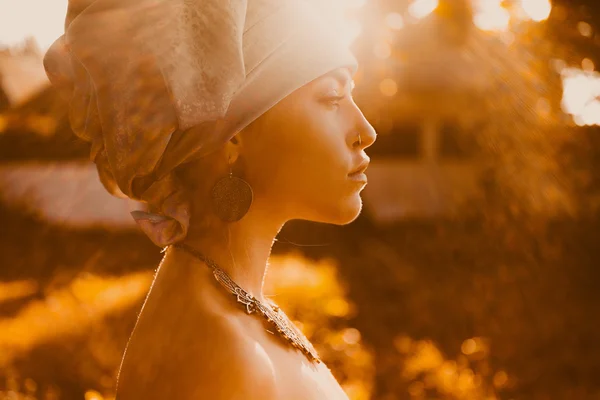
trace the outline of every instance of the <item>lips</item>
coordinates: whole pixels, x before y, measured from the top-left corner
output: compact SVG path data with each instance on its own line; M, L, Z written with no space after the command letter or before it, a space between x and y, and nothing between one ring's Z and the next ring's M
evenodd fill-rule
M359 175L364 173L368 167L371 159L367 158L360 163L358 167L353 170L353 171L349 173L349 176Z

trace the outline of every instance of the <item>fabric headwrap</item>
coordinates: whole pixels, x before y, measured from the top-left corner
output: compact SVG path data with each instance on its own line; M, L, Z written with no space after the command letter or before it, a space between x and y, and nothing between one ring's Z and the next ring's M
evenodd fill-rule
M156 213L132 212L141 229L159 246L166 246L185 239L190 221L190 205L173 174L174 168L193 158L204 156L220 148L238 132L295 90L333 69L347 66L355 73L357 63L344 38L309 4L301 0L70 0L65 25L65 33L51 46L44 59L46 71L52 83L70 98L69 115L71 126L76 135L91 143L91 159L96 163L101 181L111 194L147 202ZM185 131L194 126L193 134Z

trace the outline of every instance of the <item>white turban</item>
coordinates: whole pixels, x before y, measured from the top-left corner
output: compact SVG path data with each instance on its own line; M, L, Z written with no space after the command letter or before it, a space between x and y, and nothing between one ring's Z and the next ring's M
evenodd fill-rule
M343 37L309 4L302 0L70 0L65 26L65 34L56 41L46 55L44 62L50 81L70 96L70 123L75 134L92 143L91 158L97 165L101 181L111 193L147 202L159 215L144 214L135 218L148 236L160 247L185 239L189 224L189 203L173 174L174 168L190 159L206 155L218 149L234 135L295 90L333 69L346 66L356 72L356 60ZM192 134L186 130L197 127Z

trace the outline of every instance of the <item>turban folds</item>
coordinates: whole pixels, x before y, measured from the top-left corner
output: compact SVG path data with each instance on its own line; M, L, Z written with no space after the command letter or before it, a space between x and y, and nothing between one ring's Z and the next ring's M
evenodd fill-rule
M356 71L356 61L346 42L320 14L303 0L70 0L65 25L65 33L51 47L45 57L44 64L51 82L70 97L69 115L71 126L76 135L91 143L91 159L96 163L101 181L110 193L146 202L155 210L156 214L134 212L134 217L145 233L160 247L185 239L189 224L189 203L173 174L174 168L187 161L214 152L238 132L296 89L335 68L348 67Z

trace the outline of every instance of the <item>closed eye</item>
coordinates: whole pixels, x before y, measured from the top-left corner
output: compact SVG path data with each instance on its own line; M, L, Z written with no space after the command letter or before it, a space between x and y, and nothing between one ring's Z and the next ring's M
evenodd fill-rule
M338 106L340 101L341 101L347 97L346 95L341 95L343 96L333 96L327 97L323 100L324 102L325 103L332 106Z

